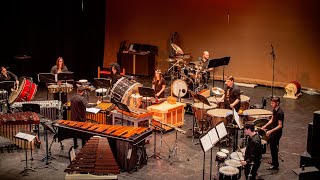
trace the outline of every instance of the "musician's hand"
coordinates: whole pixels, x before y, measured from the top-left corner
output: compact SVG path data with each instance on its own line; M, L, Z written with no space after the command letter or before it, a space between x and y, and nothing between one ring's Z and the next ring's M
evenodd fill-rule
M271 131L267 131L266 134L267 138L268 137L270 136L272 132Z
M229 107L234 108L234 104L233 103L229 105L231 106Z
M156 96L157 97L161 94L158 93L154 95Z
M266 130L266 126L262 126L261 128L262 130Z
M240 161L241 165L243 166L247 164L247 162L245 161Z
M17 80L16 79L16 84L19 85L19 81Z

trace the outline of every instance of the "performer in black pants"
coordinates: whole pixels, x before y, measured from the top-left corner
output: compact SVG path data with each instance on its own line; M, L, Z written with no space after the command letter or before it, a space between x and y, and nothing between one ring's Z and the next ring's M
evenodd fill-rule
M266 135L269 136L270 150L271 150L272 162L267 162L272 165L266 169L271 170L276 170L279 168L278 155L279 142L282 135L283 124L284 120L284 113L280 106L280 98L276 97L275 97L271 99L271 105L273 109L273 114L271 118L267 124L262 127L263 131L264 129L265 131L268 126L271 126L271 129L266 132Z
M244 127L244 133L249 136L248 142L246 148L244 159L244 161L241 161L241 165L245 166L244 167L244 171L246 179L255 180L257 175L257 171L260 166L261 161L262 157L261 144L261 139L259 135L259 134L254 131L254 125L252 124L245 124Z
M70 99L71 107L71 119L72 121L76 121L85 122L86 120L86 108L93 107L94 107L98 104L101 103L101 100L98 100L96 104L89 104L86 98L83 96L85 89L84 87L80 86L77 90L77 94L73 95ZM76 148L78 147L77 142L77 138L74 138L74 148ZM83 139L82 141L82 145L86 144L85 143Z

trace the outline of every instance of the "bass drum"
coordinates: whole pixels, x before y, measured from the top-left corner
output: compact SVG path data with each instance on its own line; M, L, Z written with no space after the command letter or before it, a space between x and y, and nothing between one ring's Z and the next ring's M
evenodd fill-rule
M31 81L23 77L24 78L20 78L19 82L20 86L19 86L18 90L14 91L12 91L9 97L9 103L11 104L15 102L19 102L30 101L34 98L34 96L37 91L37 85L35 84Z
M124 104L129 105L130 101L130 96L138 92L138 87L142 87L142 84L139 83L135 81L129 80L128 78L124 77L122 77L116 82L111 90L110 95L111 99L116 100L114 101L120 102Z
M193 90L193 83L191 79L189 78L188 78L185 80L177 79L173 81L171 88L173 95L177 97L180 96L180 97L184 97L188 94L188 90ZM180 94L179 92L180 90Z

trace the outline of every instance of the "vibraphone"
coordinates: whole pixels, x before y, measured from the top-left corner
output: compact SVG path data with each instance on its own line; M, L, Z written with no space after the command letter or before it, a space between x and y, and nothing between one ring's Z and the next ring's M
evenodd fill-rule
M100 124L111 124L109 123L108 122L108 117L110 113L110 112L114 107L115 106L111 103L101 103L97 105L96 108L100 108L101 110L96 114L88 112L86 114L86 118L87 120L91 120L96 122ZM66 105L67 111L67 117L64 118L68 119L71 119L71 112L70 107L70 103L69 101Z
M25 145L23 141L15 138L14 137L16 134L22 131L27 131L31 132L33 128L32 129L32 124L37 125L39 129L39 126L40 120L37 114L33 112L18 112L20 113L16 113L6 114L0 115L0 135L14 142L17 146L21 148L25 148ZM28 142L28 147L26 148L30 149L30 148L34 149L34 143L31 143L31 146Z
M104 177L107 179L117 179L117 175L120 171L111 149L107 138L99 137L91 137L86 144L80 151L72 161L70 165L66 168L64 172L67 172L66 179L78 179L82 177L81 179L88 177L88 179L100 179Z
M139 169L139 167L147 163L147 158L146 151L144 146L146 137L152 134L152 130L148 128L142 127L123 126L111 125L89 123L72 121L62 120L58 120L56 124L54 124L58 129L58 141L60 142L65 139L72 138L78 138L86 140L95 135L108 138L112 151L115 156L120 168L126 171L131 171L135 169Z
M16 102L11 105L11 108L22 108L22 105L25 104L39 104L40 106L40 114L49 119L54 120L58 119L57 114L58 116L58 111L61 110L62 106L61 101L55 100L48 100L44 101L32 101L20 102Z

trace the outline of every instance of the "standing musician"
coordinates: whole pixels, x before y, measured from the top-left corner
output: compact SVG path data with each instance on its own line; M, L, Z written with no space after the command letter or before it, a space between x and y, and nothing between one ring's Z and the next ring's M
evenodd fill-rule
M195 67L200 70L200 72L204 73L202 78L204 82L204 84L208 84L208 81L210 77L210 71L214 70L212 69L214 68L208 68L209 62L209 53L208 51L204 51L201 59L198 66Z
M240 162L244 167L244 171L246 179L255 180L256 178L258 168L259 169L261 162L262 156L261 143L261 139L259 135L259 134L254 131L254 125L252 124L245 124L244 127L244 131L245 135L249 136L248 142L246 148L244 158L244 160Z
M111 86L113 86L122 76L120 74L120 65L117 63L113 63L110 65L111 73Z
M57 74L64 72L68 72L68 69L66 65L65 67L64 61L62 57L58 57L56 61L56 65L54 65L51 69L50 73ZM67 99L67 93L65 92L66 93L61 93L61 100L64 105L68 100ZM59 97L59 93L54 93L54 100L60 100ZM60 86L62 83L61 81L58 81L57 84L58 85Z
M266 129L270 124L271 128L272 129L267 131L266 134L269 138L270 147L272 159L272 162L267 162L272 165L266 170L276 170L279 168L278 155L279 142L282 135L283 124L284 120L284 113L281 107L280 106L280 98L278 97L273 97L271 100L271 105L273 109L273 114L271 118L268 123L261 128L261 129L266 130Z
M85 91L85 87L80 86L77 90L77 94L73 95L70 99L71 107L71 119L72 121L76 121L85 122L86 120L86 108L93 107L97 106L96 105L101 103L101 100L98 100L97 103L93 104L89 104L87 100L83 95ZM78 147L77 142L77 138L74 138L74 147L76 148ZM85 143L83 139L82 141L82 145L86 144Z
M224 99L224 108L227 109L233 109L233 108L238 112L240 108L240 95L241 93L239 87L234 84L234 80L233 76L228 76L226 82L225 82L227 86L226 86L224 95L223 95L219 101L222 102L222 99Z
M156 98L164 98L164 93L166 86L166 84L164 78L162 77L161 70L159 69L155 71L155 75L152 81L152 89L156 90L155 91L155 94Z

